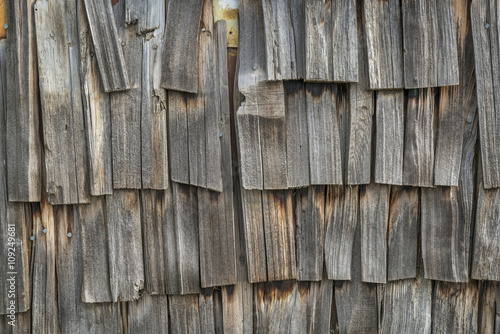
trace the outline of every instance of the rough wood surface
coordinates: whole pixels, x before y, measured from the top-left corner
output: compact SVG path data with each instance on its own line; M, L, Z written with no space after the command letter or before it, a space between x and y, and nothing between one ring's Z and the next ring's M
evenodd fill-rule
M90 195L95 196L108 194L112 194L112 179L111 126L110 101L109 94L104 92L104 88L102 84L98 70L97 60L94 54L94 50L87 17L83 0L79 0L77 9L78 13L78 26L80 61L80 77L87 145L87 154L89 161L89 189Z
M3 80L7 80L5 101L7 110L6 117L6 129L9 142L7 146L6 155L8 178L8 197L10 201L36 202L40 201L41 191L41 147L39 125L40 106L38 98L39 93L34 13L31 8L35 1L17 1L11 2L5 1L3 10L7 9L7 19L9 26L9 33L5 43L6 53L2 61L6 66Z
M266 191L262 191L262 217L264 225L265 247L266 253L268 281L293 279L297 278L296 269L295 229L293 210L292 192L290 190L286 191Z
M125 60L130 82L131 89L123 92L115 92L110 94L111 116L113 188L118 189L141 189L141 122L142 86L143 42L141 37L137 35L132 27L125 28L125 21L124 2L120 2L113 7L119 37L125 45L120 46L123 50Z
M83 111L80 86L78 65L80 61L77 47L70 46L78 43L76 2L68 3L61 1L50 2L45 0L41 0L34 4L37 42L40 94L43 126L44 148L46 172L46 187L49 203L56 204L89 203L87 174L88 172Z
M198 56L198 36L201 28L200 24L200 20L202 12L203 0L170 0L168 4L165 26L164 45L162 57L162 61L161 86L166 89L195 93L198 91L198 69L196 65ZM183 29L179 29L182 25Z
M130 333L168 333L168 300L167 296L151 296L145 293L139 300L130 302L128 311L129 317Z
M297 279L300 281L319 281L323 278L324 256L325 226L325 196L326 186L312 186L308 188L295 191L296 205L295 217L296 221L296 236L297 258Z
M358 41L356 7L356 0L337 0L331 1L332 29L332 41L325 44L329 48L333 48L331 66L333 74L332 79L336 82L358 82Z
M498 282L484 282L479 284L479 293L478 316L478 329L481 334L496 334L500 329L500 324L497 322L500 315L500 291L498 286Z
M435 137L433 128L434 118L434 89L408 90L405 117L404 153L403 162L403 184L407 185L423 187L432 187L434 184L434 143Z
M185 184L189 184L189 155L185 153L189 151L188 144L188 126L187 101L188 97L183 92L169 91L168 94L168 140L170 148L169 152L171 180Z
M369 85L370 89L395 89L404 88L403 45L403 33L401 7L400 1L396 0L383 1L373 0L364 1L363 10L367 49L368 49Z
M163 27L165 20L164 13L165 15L165 6L168 2L157 0L146 0L142 1L126 0L125 4L126 18L127 25L136 25L136 32L140 35L144 35L157 29L163 34Z
M327 0L309 1L305 2L305 57L306 61L305 68L305 75L304 79L307 81L316 81L327 82L333 80L333 71L332 67L333 63L332 59L334 58L332 44L334 40L332 35L333 31L332 8L331 1Z
M339 280L351 280L353 246L355 233L358 223L358 187L328 186L327 189L325 215L326 223L325 246L325 262L328 279Z
M305 187L310 184L309 175L309 148L307 122L306 109L305 87L303 81L284 81L285 102L286 136L287 181L289 188Z
M311 185L342 184L342 168L340 138L339 128L336 107L333 98L331 85L317 84L308 83L306 85L306 108L309 142L309 160Z
M411 89L416 88L457 85L459 81L459 74L457 50L457 40L452 0L435 1L421 0L406 0L402 1L403 31L404 66L405 88ZM421 36L417 40L416 36Z
M103 86L105 92L118 91L126 90L130 88L129 79L124 56L114 17L111 2L107 1L93 0L85 0L85 6L92 36L95 52Z
M418 225L419 203L419 192L417 187L402 187L392 186L391 191L389 209L388 234L388 257L387 261L388 271L388 280L391 281L416 277L417 257Z
M108 250L110 283L112 297L113 301L124 301L135 300L139 298L139 290L144 289L144 273L142 239L139 192L135 190L116 190L113 194L106 196L106 213Z
M474 0L471 5L471 24L473 36L475 64L475 75L477 79L477 98L479 113L480 140L483 171L483 183L485 188L491 188L500 187L500 145L495 144L500 142L500 119L497 115L500 107L497 103L500 99L499 91L495 88L500 85L499 77L500 79L499 32L499 25L498 14L499 10L496 1L484 0Z
M405 136L404 119L404 90L398 90L396 91L378 91L376 101L377 105L376 114L376 134L375 145L376 149L375 162L375 183L401 185L403 182L403 152Z
M169 322L170 331L174 333L182 333L197 334L202 333L201 330L199 307L199 299L198 295L186 295L182 296L178 295L169 295L169 316L170 324Z

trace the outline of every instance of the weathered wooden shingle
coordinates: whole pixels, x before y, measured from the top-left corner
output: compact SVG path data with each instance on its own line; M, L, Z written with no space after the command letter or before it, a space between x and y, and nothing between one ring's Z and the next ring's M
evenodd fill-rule
M132 333L168 333L168 296L152 296L144 294L140 299L129 303L130 331Z
M327 47L333 48L331 63L332 61L333 81L338 82L358 82L358 42L356 6L356 0L336 0L331 2L332 22L332 42L328 41Z
M333 80L333 71L332 67L333 63L333 51L332 44L333 40L332 33L332 10L331 1L327 0L322 0L318 1L305 1L305 57L306 61L305 68L305 75L304 79L307 81L320 81L327 82Z
M165 6L168 2L157 0L146 0L142 1L126 0L125 4L126 18L127 25L136 25L136 31L140 36L158 29L162 35L165 18L164 16L165 12Z

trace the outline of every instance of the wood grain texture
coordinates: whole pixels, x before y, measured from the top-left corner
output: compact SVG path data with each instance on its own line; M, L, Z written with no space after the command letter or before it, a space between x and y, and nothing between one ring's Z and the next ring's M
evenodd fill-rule
M356 6L356 0L338 0L336 1L331 1L332 29L332 42L327 43L326 46L333 49L331 62L332 62L333 81L338 82L358 82L358 42Z
M87 176L88 170L82 105L81 100L72 98L81 94L78 69L79 59L77 48L68 46L78 42L76 12L76 2L72 3L40 1L35 4L35 15L41 104L43 127L44 147L48 200L53 204L88 203L88 183ZM56 22L65 22L61 27Z
M109 269L111 293L113 301L127 301L139 299L139 290L144 289L144 271L142 241L140 206L139 192L135 190L116 190L113 194L106 196L106 212L108 251L108 265Z
M409 89L442 86L458 85L459 81L459 75L457 49L457 39L453 9L452 0L439 1L417 0L404 0L402 4L403 28L403 41L404 59L404 68L405 88ZM422 36L417 40L415 36Z
M196 187L180 184L173 182L167 193L167 222L164 226L163 235L167 237L164 243L164 253L169 255L165 257L166 279L166 290L167 294L185 294L196 293L200 292L199 241L198 210L198 200Z
M309 172L309 147L307 123L305 90L303 81L284 81L286 132L286 144L287 178L288 188L304 187L310 185Z
M187 102L188 98L183 92L168 91L168 137L171 180L189 185L189 167L189 155L185 152L189 152L188 139L188 123ZM182 169L178 167L183 166Z
M291 27L293 30L293 34L295 46L295 57L296 57L294 65L296 69L297 79L304 79L305 77L306 58L305 47L306 36L305 19L305 1L299 0L292 3L290 7L291 15Z
M403 165L404 157L403 150L405 142L404 111L404 90L398 90L396 91L378 91L376 101L377 105L376 112L376 133L375 146L376 150L375 159L375 183L401 185L403 182Z
M493 188L500 187L500 145L493 144L500 142L500 120L497 116L499 108L496 103L500 98L499 91L495 88L500 84L499 80L500 74L500 59L498 51L499 45L499 34L498 7L495 1L483 0L474 0L471 5L471 23L474 47L475 69L477 81L477 100L479 112L479 120L481 152L483 171L483 183L485 188Z
M111 125L113 185L113 189L140 189L142 185L141 180L141 123L142 89L143 45L142 37L136 35L135 30L131 27L125 28L125 19L124 2L120 2L113 7L119 37L125 45L122 46L131 88L123 92L115 92L110 94L111 116Z
M129 307L128 312L130 318L129 319L130 333L168 333L168 296L151 296L145 293L139 300L128 303Z
M433 293L432 310L432 333L455 333L459 334L466 333L478 333L478 287L476 282L472 282L468 284L441 282L436 282Z
M216 290L209 288L203 289L199 295L199 307L200 329L201 333L215 334L215 325L216 320L215 307L216 294L214 293Z
M30 333L31 327L31 312L27 311L27 312L17 314L15 322L16 326L12 326L8 323L11 321L9 317L4 315L0 315L0 329L2 333L9 334L24 334Z
M184 333L197 334L202 333L201 329L199 309L199 299L198 295L169 295L169 316L170 324L169 322L170 331L174 333Z
M111 288L109 274L107 237L108 233L106 219L106 205L104 197L91 197L91 204L78 206L78 212L80 228L82 253L82 276L81 300L85 303L112 302Z
M328 186L327 188L325 213L326 225L325 243L324 247L325 251L325 262L328 279L339 280L351 280L353 246L355 233L358 223L358 212L359 208L358 193L359 187Z
M196 65L198 56L198 40L203 3L203 0L191 0L187 1L179 0L173 0L168 2L167 12L165 26L164 45L162 59L161 87L167 89L195 93L198 91L198 69ZM184 29L178 29L181 25Z
M296 204L295 216L296 222L296 237L297 259L297 279L300 281L319 281L323 278L324 256L325 224L325 198L326 186L313 186L308 188L298 190L295 192Z
M111 138L111 120L110 99L109 94L104 92L104 88L99 74L89 25L83 0L79 0L77 4L78 20L78 25L80 61L80 77L87 146L87 154L89 162L89 191L91 196L98 196L108 194L112 194L112 167Z
M435 137L433 129L434 117L434 89L408 90L405 117L404 153L403 162L403 184L407 185L423 187L432 187L434 183L434 149Z
M85 6L90 27L95 52L103 86L105 92L112 92L126 90L130 88L129 80L126 65L126 59L120 42L120 38L118 34L112 7L110 2L97 0L85 0Z
M6 155L8 178L8 197L10 201L36 202L40 201L41 191L41 147L39 118L40 112L37 59L35 33L34 11L31 10L34 1L6 2L2 1L4 13L7 8L8 37L4 43L6 49L2 62L6 64L3 80L7 81L5 101L7 110L6 117L6 131L9 143L6 148ZM4 21L1 25L3 30Z
M292 191L266 191L262 191L262 217L264 225L265 247L266 253L268 281L293 279L297 278L296 269L295 227L293 211Z
M479 285L478 321L478 329L480 333L489 334L493 334L500 330L500 324L498 324L497 320L500 315L500 307L498 306L500 301L500 292L498 286L498 282L480 282Z
M366 43L368 52L369 82L370 89L397 89L404 88L403 35L401 7L400 1L394 0L386 1L368 0L364 1L363 14L364 29L366 36Z
M164 13L165 15L165 2L160 0L152 0L140 1L126 0L125 4L126 18L127 25L136 25L136 32L140 35L144 35L157 29L163 34L163 27L165 20Z
M331 85L315 84L308 83L306 86L306 108L309 142L309 152L310 180L312 185L338 184L342 184L342 169L341 154L340 135L336 107L333 98Z
M306 59L304 80L309 81L313 81L328 82L333 80L333 50L332 46L333 40L333 31L332 8L331 1L325 0L319 1L305 1L305 59Z

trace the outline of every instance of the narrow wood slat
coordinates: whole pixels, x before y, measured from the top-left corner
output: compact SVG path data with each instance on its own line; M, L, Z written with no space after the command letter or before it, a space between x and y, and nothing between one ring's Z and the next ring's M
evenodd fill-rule
M250 190L255 189L263 189L263 176L262 157L259 130L259 117L255 110L248 110L245 104L239 108L236 116L239 152L239 158L241 172L242 186L246 189Z
M284 81L285 103L286 137L287 182L289 188L304 187L310 185L309 174L309 148L307 122L306 109L306 103L305 90L303 81Z
M478 333L478 289L477 282L471 282L467 284L463 283L457 283L441 282L437 281L434 288L432 306L432 333L455 333L459 334L472 333Z
M331 85L315 84L306 84L306 109L308 126L310 178L312 185L321 184L342 184L342 167L341 156L340 137L336 107L333 100Z
M418 188L414 187L401 187L393 186L391 190L389 209L388 234L388 257L387 261L388 271L388 280L391 281L416 277L417 257L418 216L419 210L419 195Z
M185 294L196 293L200 292L199 241L198 202L197 191L195 187L181 184L173 182L167 194L167 222L164 226L163 235L167 237L164 243L164 253L169 255L165 257L166 279L166 290L167 294Z
M306 61L305 68L305 75L304 79L307 81L318 81L327 82L333 80L333 46L333 30L332 9L331 2L327 0L311 1L305 3L305 57Z
M331 1L332 25L332 41L325 46L333 49L331 62L332 62L333 81L338 82L358 82L358 42L356 6L356 0L338 0L336 1Z
M125 45L121 46L124 54L127 70L129 77L131 88L124 92L117 92L110 94L111 116L113 189L141 189L141 123L142 89L143 43L143 38L137 35L132 27L125 28L125 19L124 2L120 2L113 7L119 37Z
M64 1L55 2L39 1L35 5L35 17L37 41L39 79L43 128L44 146L48 200L53 204L88 203L88 182L86 176L88 172L82 103L80 98L75 100L74 96L81 97L78 65L80 61L77 48L68 46L68 44L76 45L79 39L77 33L76 2L67 5ZM56 25L56 22L64 22L64 25Z
M78 28L80 39L78 44L80 55L80 76L87 145L87 153L89 161L89 191L91 196L96 196L112 194L112 164L111 137L111 120L110 99L109 94L104 92L104 88L98 70L97 60L94 54L94 50L84 3L84 0L79 0L77 9L78 13Z
M497 117L499 108L496 103L500 98L500 93L497 88L500 84L499 80L500 76L499 35L498 7L496 1L484 0L474 0L471 5L471 23L474 47L475 67L475 75L477 79L477 99L479 114L480 142L483 171L483 183L485 188L493 188L500 187L500 145L496 144L500 141L500 118Z
M133 190L116 190L113 195L106 196L106 213L108 250L109 262L108 261L110 279L111 293L113 301L127 301L139 299L139 290L144 289L144 272L142 240L139 191Z
M208 289L203 289L199 295L199 309L200 329L200 333L215 334L215 317L214 308L215 290L210 288L206 288Z
M328 279L339 280L351 280L352 265L353 244L358 221L358 192L359 188L356 186L352 187L348 186L328 186L327 189L325 215L326 223L325 246L325 262Z
M297 262L297 279L300 281L319 281L323 278L324 256L325 224L325 186L313 186L308 188L298 190L295 192L296 202L296 224Z
M199 299L198 295L169 295L169 316L170 324L169 322L170 331L174 333L188 333L197 334L202 333L200 327L201 329L199 310Z
M111 2L105 2L98 0L85 0L85 5L96 56L105 92L128 90L131 87L126 66L126 62L115 23Z
M400 1L396 0L384 1L372 0L368 0L364 2L364 11L363 9L367 49L368 49L369 85L370 89L397 89L404 88L403 38L403 32Z
M496 305L500 302L500 291L498 286L498 282L483 282L479 284L479 293L478 316L478 326L481 330L481 334L493 334L500 330L500 325L498 322L497 317L500 317L500 307Z
M198 70L197 66L198 48L198 38L200 26L200 21L203 4L203 0L173 0L168 2L167 12L165 26L164 45L162 57L161 87L167 89L195 93L198 91ZM178 28L183 26L183 30Z
M253 333L253 284L249 283L246 279L243 281L239 281L238 284L222 287L223 324L224 331L232 333L238 333L249 334Z
M434 184L434 134L433 126L434 120L434 89L422 89L418 90L409 90L405 116L405 122L403 176L403 184L422 187L432 187Z
M9 139L6 152L6 159L8 175L8 197L10 201L34 202L40 201L41 191L41 145L39 125L40 105L38 98L39 91L35 31L34 13L31 9L34 1L11 2L2 0L4 16L6 9L9 35L4 44L5 54L2 55L2 61L5 65L5 70L2 76L6 83L5 87L6 91L5 100L7 110L6 117L6 134ZM0 29L3 29L4 20Z
M294 1L291 6L291 23L292 27L295 46L295 61L294 65L296 70L297 79L304 79L305 77L306 58L305 47L306 40L305 13L305 1L300 0L298 1Z
M132 333L168 333L168 296L151 296L145 293L138 301L129 302L129 306L128 310L130 331Z
M264 226L265 245L265 249L267 264L268 281L293 279L297 278L296 269L295 228L293 210L292 193L291 191L280 190L282 191L262 191L262 214Z
M403 22L403 38L404 58L404 66L405 88L409 89L442 86L458 85L459 81L456 30L452 4L452 0L437 1L423 0L404 0L402 4ZM415 36L422 36L417 40Z
M375 144L376 148L375 163L375 183L401 185L403 182L403 157L404 139L404 90L398 90L396 91L380 91L377 93L376 128L376 140Z
M144 35L157 29L163 34L163 27L165 19L164 15L165 13L165 2L160 0L150 0L140 1L126 0L125 4L126 18L127 25L136 25L136 32L140 35Z
M171 179L176 182L187 184L189 184L189 155L185 153L189 151L188 144L187 97L183 92L168 91L168 136ZM182 169L178 167L183 166Z

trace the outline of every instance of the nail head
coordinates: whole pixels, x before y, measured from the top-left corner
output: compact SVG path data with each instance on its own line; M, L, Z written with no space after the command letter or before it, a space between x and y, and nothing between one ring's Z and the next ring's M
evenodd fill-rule
M244 261L244 257L242 256L241 255L239 259L241 260L239 261Z
M71 42L67 44L69 45L67 46L72 47L72 43Z
M35 237L34 236L30 236L30 240L33 241L35 240Z
M203 27L201 30L203 32L207 31L205 30L207 29Z
M154 46L153 44L153 48L155 51L158 47L159 46L155 44Z
M124 42L123 40L121 43L122 46L125 46L126 44L125 40Z
M489 28L489 24L487 22L485 25L486 30L487 29Z
M255 70L257 69L257 65L254 64L253 67L254 71Z
M469 123L472 123L473 119L472 115L471 117L470 115L467 119L468 124Z
M4 24L3 27L4 29L8 29L8 24Z
M68 238L71 238L72 237L72 233L71 232L67 234Z
M47 233L48 230L47 229L43 229L43 233Z
M219 132L219 137L222 137L222 132Z
M52 32L50 35L52 37L56 36L54 35L56 34Z

